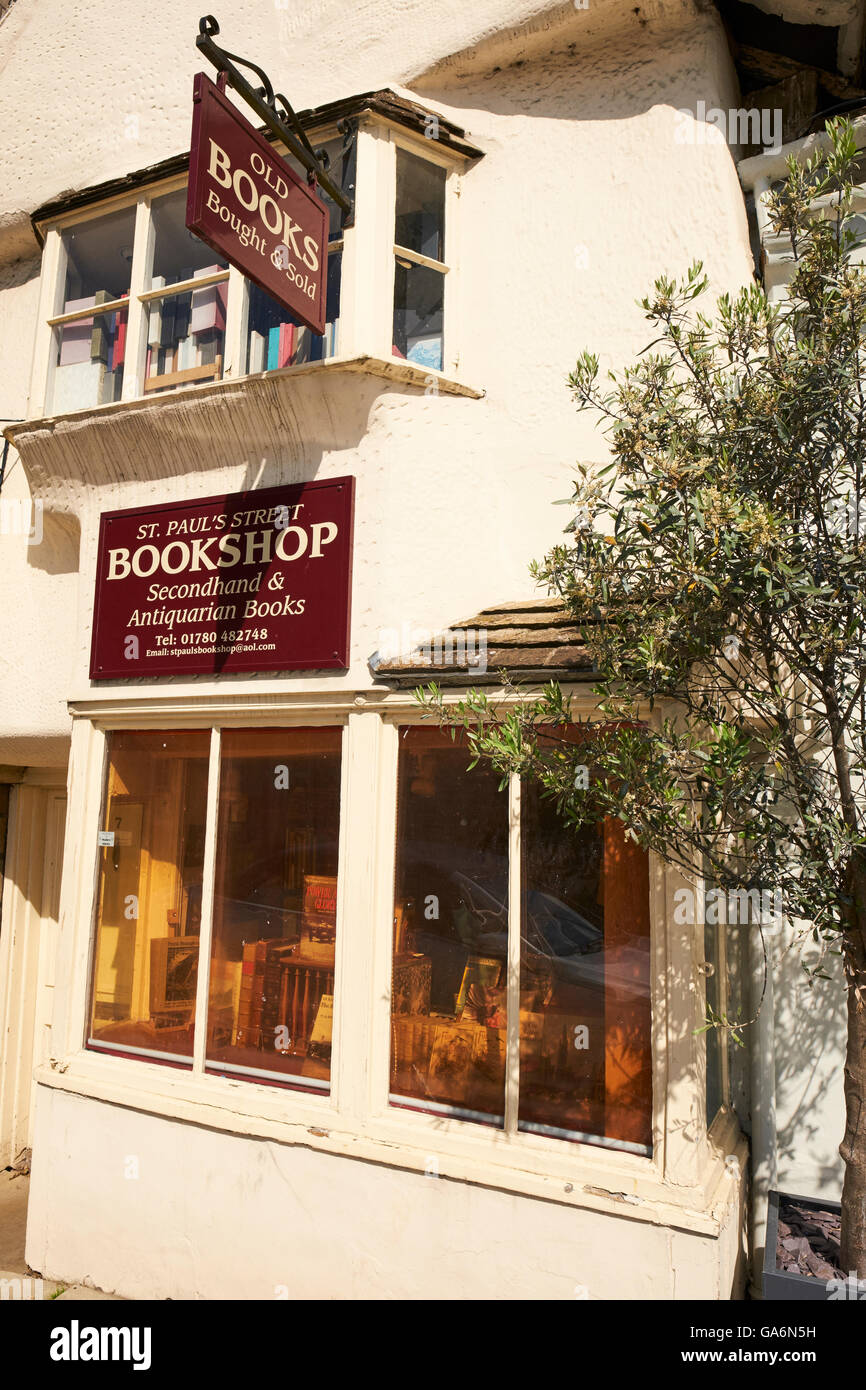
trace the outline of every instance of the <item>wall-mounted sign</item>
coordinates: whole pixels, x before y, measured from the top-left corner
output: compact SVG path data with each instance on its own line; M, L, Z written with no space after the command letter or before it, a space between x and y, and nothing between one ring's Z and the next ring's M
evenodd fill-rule
M96 680L223 672L338 669L348 667L354 498L354 478L343 478L107 513L101 516L90 674Z
M196 74L186 221L186 227L279 302L316 334L324 334L326 313L328 212L320 198L304 183L204 73Z

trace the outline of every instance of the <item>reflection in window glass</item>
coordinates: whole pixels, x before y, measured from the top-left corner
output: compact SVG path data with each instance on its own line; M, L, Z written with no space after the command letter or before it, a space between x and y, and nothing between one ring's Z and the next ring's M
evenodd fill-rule
M135 220L134 208L89 221L62 234L67 265L61 313L83 311L82 317L55 330L56 352L51 399L48 406L55 414L119 400L121 394L126 345L127 314L124 310L89 314L84 311L128 296Z
M296 1079L305 1087L327 1089L329 1083L334 989L337 870L340 797L341 733L340 728L227 730L223 732L219 803L207 1052L210 1068Z
M395 271L393 338L392 354L436 371L443 369L444 275L438 271L401 259L397 252Z
M651 1109L648 856L625 836L620 822L613 820L577 831L563 824L552 801L543 799L536 783L523 783L521 804L522 858L519 1127L553 1135L602 1137L645 1148L651 1143Z
M94 960L90 1044L166 1057L192 1054L200 922L207 776L210 735L207 731L187 732L117 732L109 735L103 830L108 843L100 847L99 901Z
M397 155L395 228L394 241L398 245L440 262L444 261L444 236L446 171L442 168L398 147Z
M410 726L400 731L392 996L391 1099L416 1102L423 1109L443 1110L482 1120L503 1122L506 1031L507 871L508 840L507 793L498 791L498 776L481 766L468 773L469 751L442 731Z
M182 189L153 200L152 209L154 244L152 275L149 288L158 288L190 279L197 273L211 273L217 269L228 269L228 263L217 255L208 245L186 227L187 188Z

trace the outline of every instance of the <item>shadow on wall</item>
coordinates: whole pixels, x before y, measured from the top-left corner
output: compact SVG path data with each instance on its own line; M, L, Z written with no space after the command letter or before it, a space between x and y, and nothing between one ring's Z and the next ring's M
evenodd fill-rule
M704 20L649 20L629 1L618 16L611 15L605 30L592 32L592 10L574 17L580 28L571 27L572 41L561 34L549 45L514 43L508 52L493 44L486 62L481 48L456 55L406 81L416 93L458 111L474 112L575 122L623 121L641 115L660 105L691 112L698 121L707 109L739 101L739 84L725 33L712 0L696 0L696 7L705 10Z
M27 549L28 563L31 567L52 575L73 574L79 571L80 538L81 534L79 519L71 514L51 511L38 505L39 509L35 514L33 528L35 533Z
M799 965L799 948L794 944L781 967L774 970L777 1148L779 1184L793 1186L808 1180L811 1189L803 1195L825 1195L837 1198L841 1189L842 1163L837 1151L844 1129L843 1072L846 1036L845 997L839 958L830 956L823 967L832 978L817 981L811 989Z

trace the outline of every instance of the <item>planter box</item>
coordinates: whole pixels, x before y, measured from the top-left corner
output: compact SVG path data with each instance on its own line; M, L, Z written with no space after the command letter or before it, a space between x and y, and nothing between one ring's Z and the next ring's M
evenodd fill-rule
M828 1281L816 1277L781 1271L776 1266L776 1255L780 1200L785 1199L792 1200L810 1209L841 1212L841 1203L803 1197L793 1194L770 1190L762 1286L764 1299L768 1301L828 1301Z

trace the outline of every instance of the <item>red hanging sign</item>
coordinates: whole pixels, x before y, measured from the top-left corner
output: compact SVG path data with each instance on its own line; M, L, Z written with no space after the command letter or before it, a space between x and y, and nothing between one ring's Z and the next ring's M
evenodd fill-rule
M324 203L297 175L204 73L195 76L186 226L316 334L325 332L329 217Z

